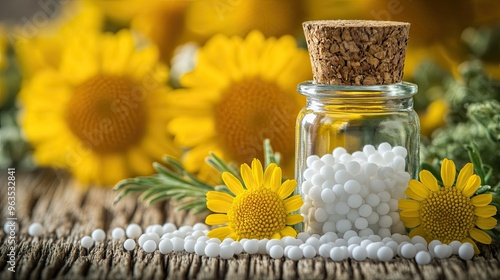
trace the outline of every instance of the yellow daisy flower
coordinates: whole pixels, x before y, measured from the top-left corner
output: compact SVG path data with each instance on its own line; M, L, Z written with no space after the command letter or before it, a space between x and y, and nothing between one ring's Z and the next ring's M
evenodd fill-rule
M296 92L296 87L299 82L310 79L312 75L307 51L296 48L296 40L290 36L285 36L278 39L272 38L266 40L262 34L256 31L250 34L243 40L238 37L229 38L221 35L214 37L198 51L196 68L181 78L181 84L187 88L175 90L171 96L171 101L179 111L177 116L169 124L168 129L175 137L175 142L181 146L191 148L185 155L183 162L188 171L208 174L208 165L202 163L211 150L225 160L240 163L249 163L254 158L263 159L263 140L269 138L275 151L282 153L282 162L286 175L293 176L294 134L296 116L305 103L304 97Z
M421 133L426 136L430 137L433 131L445 125L445 115L446 117L448 107L444 99L438 99L433 101L427 106L426 111L420 114L419 115L421 127Z
M241 165L240 173L243 179L244 187L241 181L229 172L223 172L222 177L225 184L233 195L224 192L214 191L207 192L207 207L212 211L218 213L207 216L205 223L211 225L225 225L212 230L208 233L209 237L223 239L228 237L237 240L245 238L251 239L278 238L285 236L296 236L297 232L290 226L301 222L304 218L299 214L290 214L299 209L303 203L301 196L297 195L290 196L296 188L296 180L287 180L282 183L282 170L275 164L270 164L264 172L260 161L254 158L251 169L247 164Z
M84 183L95 183L103 185L111 185L124 178L152 173L151 162L164 154L179 155L173 144L166 136L165 125L170 117L165 97L168 89L165 85L168 75L168 69L163 65L158 63L158 51L154 45L136 45L129 31L123 30L115 34L97 34L93 36L76 37L69 40L61 56L61 62L59 68L48 67L38 71L30 81L24 85L20 94L23 111L21 122L26 137L35 149L34 158L39 165L70 169L77 178Z
M439 186L437 180L428 170L420 171L420 181L414 180L410 181L406 194L411 199L403 199L399 201L400 215L407 228L413 228L409 234L410 238L417 235L424 237L427 241L438 240L446 244L456 240L473 244L475 248L475 252L480 253L474 241L486 244L490 244L492 240L490 236L482 230L490 230L496 226L497 220L493 217L496 213L496 207L490 204L492 200L492 194L473 195L481 185L481 180L478 175L473 174L473 163L468 163L462 168L456 180L456 167L452 160L444 159L441 168L441 175L444 186Z

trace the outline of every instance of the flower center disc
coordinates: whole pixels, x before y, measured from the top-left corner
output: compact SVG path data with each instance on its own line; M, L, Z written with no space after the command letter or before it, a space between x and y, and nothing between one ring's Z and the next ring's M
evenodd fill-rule
M269 138L274 149L284 155L292 155L294 151L294 126L299 107L296 101L274 83L264 81L258 78L254 78L238 82L230 86L223 95L221 100L215 108L216 131L221 138L224 147L238 162L250 162L254 157L263 160L263 140Z
M440 240L445 244L455 240L462 240L468 236L470 230L475 226L475 220L474 207L469 198L465 197L462 193L455 188L441 188L439 192L433 192L427 199L423 201L419 211L422 221L422 225L431 238Z
M283 202L277 194L266 188L260 188L255 190L245 192L237 196L232 204L232 208L228 211L229 223L236 234L241 238L258 239L269 238L274 234L278 232L286 226L286 216L287 216Z
M142 102L143 97L142 94L129 79L123 77L105 76L97 76L90 79L76 88L72 97L69 102L66 114L66 120L73 134L80 138L87 147L97 152L104 153L118 152L123 150L138 141L142 136L144 129L145 118L145 113Z

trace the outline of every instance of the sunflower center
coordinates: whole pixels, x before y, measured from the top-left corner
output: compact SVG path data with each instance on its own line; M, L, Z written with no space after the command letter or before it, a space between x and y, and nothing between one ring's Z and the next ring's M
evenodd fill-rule
M259 189L244 192L238 195L233 202L231 209L228 211L229 225L239 239L243 238L256 239L270 238L274 234L283 229L286 225L286 220L287 214L283 202L276 193L266 188L257 188Z
M275 83L264 81L258 78L252 78L232 84L224 93L221 100L215 107L215 125L224 147L230 155L240 162L250 162L254 157L263 160L263 140L269 138L274 149L284 155L294 155L294 125L297 114L300 108L297 103Z
M66 117L67 123L73 134L77 136L87 147L96 152L103 153L109 153L122 151L137 142L141 137L144 131L144 125L146 116L142 100L143 96L139 88L135 84L125 77L107 76L97 76L88 80L76 88L72 97L69 102Z
M437 239L447 244L454 240L462 240L468 236L471 229L474 228L475 220L474 207L469 198L463 195L460 191L455 188L440 188L440 192L432 192L428 198L423 201L419 212L422 222L422 226L432 240Z

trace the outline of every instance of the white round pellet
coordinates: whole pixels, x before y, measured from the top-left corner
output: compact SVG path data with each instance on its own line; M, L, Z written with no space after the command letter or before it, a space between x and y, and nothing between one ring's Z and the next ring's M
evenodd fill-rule
M362 261L366 260L367 256L367 253L366 248L365 248L361 246L357 246L359 247L355 247L352 252L352 257L357 261Z
M313 168L309 168L305 170L303 174L304 175L304 179L308 181L305 182L309 182L316 173L316 172ZM311 184L312 186L312 183Z
M330 254L330 258L334 261L343 261L345 259L344 256L344 250L339 247L335 247L331 249Z
M441 241L437 240L432 240L428 245L428 247L430 252L434 252L434 248L438 245L441 245L442 244Z
M358 194L361 189L361 185L355 180L347 180L349 181L345 181L344 188L345 192L349 193L350 194ZM337 182L341 183L341 181L337 180ZM340 171L336 173L337 175Z
M173 250L173 245L171 241L172 240L166 239L162 239L164 240L161 240L158 246L158 248L161 254L167 254L172 252ZM194 247L193 245L193 249L194 251Z
M230 245L233 249L234 254L238 255L239 254L243 252L243 246L240 242L236 241L233 241Z
M379 219L379 215L375 212L373 212L366 218L367 220L369 225L378 224Z
M376 150L374 146L372 145L365 145L362 150L363 150L364 154L368 156L376 152Z
M338 247L345 246L347 246L347 241L344 239L340 238L336 240L335 240L334 244Z
M417 253L416 247L413 244L407 243L401 247L401 256L405 258L410 259L415 258L415 257Z
M266 254L266 247L268 240L269 239L262 239L258 241L258 252L256 253L261 254Z
M341 155L339 159L342 162L348 162L352 161L352 156L350 154L346 153L346 154Z
M152 240L147 240L143 245L142 247L145 252L147 253L151 253L155 251L156 249L156 243Z
M386 203L383 202L379 204L376 208L377 213L380 215L385 215L389 213L390 209L389 205Z
M399 208L398 201L397 199L393 199L391 198L388 203L390 208L390 212L394 212L398 210Z
M383 157L378 153L373 153L375 154L371 154L368 158L368 162L370 163L374 163L378 165L384 165L385 162L384 161Z
M343 235L343 239L346 239L344 240L349 241L350 239L354 237L358 237L358 233L355 231L353 230L350 230L346 231Z
M347 247L348 249L348 256L349 258L353 258L353 252L354 248L359 247L359 245L357 244L352 244Z
M307 166L310 167L311 167L314 162L320 160L319 156L315 155L313 155L309 156L306 160Z
M295 261L299 260L303 258L303 253L302 249L296 246L292 246L288 251L287 257Z
M39 223L34 223L30 225L28 229L28 234L31 236L37 237L42 235L43 233L43 226ZM9 232L10 234L10 231Z
M393 146L392 152L396 155L400 156L404 158L407 156L407 149L401 146L395 146L394 148Z
M357 209L353 209L349 211L346 216L350 221L354 223L356 219L360 217L359 213Z
M278 245L273 245L269 250L269 254L271 258L276 259L282 258L284 254L284 250L282 246Z
M366 218L360 217L359 219L358 217L354 223L355 227L360 230L364 229L368 227L368 222Z
M342 163L335 163L333 166L334 171L337 172L341 170L346 170L346 168L344 164Z
M378 259L377 255L377 251L384 245L382 242L372 242L372 243L367 245L366 250L367 250L367 254L368 258L375 260L376 260Z
M84 248L89 249L93 246L94 242L94 240L89 236L84 236L81 240L81 244Z
M385 185L384 181L375 178L370 181L370 186L371 190L375 193L378 193L385 190L386 189L386 185Z
M322 188L319 186L316 185L312 187L311 188L307 194L313 201L317 201L321 200L321 196Z
M340 202L336 203L335 208L336 213L340 215L346 215L350 210L350 208L347 203L343 201L338 201Z
M460 247L463 244L459 241L455 241L457 240L450 242L449 246L452 248L452 254L454 255L458 255L458 251Z
M220 239L216 238L210 238L208 241L207 239L207 243L215 243L220 245L221 243Z
M439 245L435 246L434 251L435 254L438 258L443 259L449 258L452 254L452 249L449 245L441 244L443 245Z
M369 206L374 207L378 206L380 202L380 199L378 195L372 193L368 195L366 199L366 202Z
M352 181L350 180L357 182L354 180L352 180L353 178L351 174L345 170L339 170L335 172L335 181L339 184L344 184L349 181ZM345 187L344 188L345 190Z
M153 240L157 245L159 243L160 239L157 233L153 231L154 232L147 233L147 235L146 233L148 241L149 240Z
M341 219L343 220L339 220L336 224L337 231L341 233L344 233L352 228L352 222L350 220L346 219Z
M411 244L411 243L407 241L402 241L404 242L399 243L397 251L397 254L402 257L403 256L402 253L402 247L406 244Z
M332 189L323 189L321 192L321 199L326 203L330 203L334 202L336 198L335 194Z
M208 243L205 248L205 255L208 257L215 257L219 256L220 250L219 244L215 243Z
M382 238L378 235L373 234L367 237L374 242L381 242Z
M391 233L390 229L386 228L380 228L378 231L378 235L383 238L388 237L392 234Z
M205 249L207 245L207 243L203 241L197 241L197 243L195 245L195 253L200 256L204 256L205 254ZM210 244L214 244L216 243L212 243ZM173 247L172 245L172 249L173 251Z
M284 247L284 242L278 239L272 239L268 241L266 245L266 252L269 254L271 248L276 245L283 247ZM304 232L302 232L298 234L299 235ZM296 236L298 237L300 236Z
M459 248L458 253L459 257L463 260L471 260L474 256L474 249L472 244L470 243L463 243Z
M230 245L226 244L222 244L220 247L220 252L219 254L222 259L229 259L233 258L234 254L234 250Z
M221 244L230 244L235 241L234 239L230 238L224 238L224 239Z
M180 252L184 250L184 240L182 238L178 237L173 237L171 240L171 241L173 245L173 251L178 252ZM218 245L220 244L216 243L214 243ZM210 244L212 244L211 242Z
M405 170L406 162L404 158L398 155L396 155L393 159L391 164L393 168L394 169L399 171L403 171Z
M382 155L383 158L386 163L391 163L393 160L395 156L395 155L390 149L389 151L385 151Z
M195 251L195 246L197 241L193 239L189 239L191 240L185 240L184 245L184 250L189 253L194 253Z
M249 254L256 254L258 251L259 250L258 241L257 239L253 239L246 241L243 245L244 251L248 253Z
M368 228L361 229L358 233L360 237L366 237L372 235L374 233L372 229L367 227Z
M340 158L341 155L342 157L342 155L347 153L346 149L342 147L338 147L334 149L332 153L335 158Z
M360 244L360 246L361 246L365 248L370 244L373 243L372 241L368 239L364 239Z
M140 247L143 247L143 244L148 240L149 240L148 234L146 233L145 233L141 235L138 240L138 243Z
M347 259L349 256L349 251L347 246L341 246L340 248L342 251L343 255L343 259Z
M354 161L351 161L346 164L346 169L350 174L354 176L358 174L360 172L361 168L361 166L358 162Z
M345 194L344 187L343 185L339 184L335 184L332 188L333 192L335 193L336 197L340 197Z
M367 176L371 177L376 176L376 175L378 172L378 165L374 163L365 162L362 166L362 169Z
M323 222L327 221L329 216L328 215L324 208L317 208L314 215L315 219L319 222Z
M321 245L320 246L318 250L319 254L319 255L325 258L328 258L330 255L330 250L334 247L330 244L326 243Z
M392 147L388 142L384 142L380 144L379 143L378 149L377 147L378 152L382 154L383 153L389 151L393 150L392 149Z
M348 200L347 204L352 208L356 208L360 207L363 201L362 197L358 194L351 194L348 199Z
M327 180L321 185L322 189L332 189L332 187L337 183L333 180L335 179L330 179L328 180Z
M348 245L354 245L352 244L359 245L360 245L362 241L362 238L361 238L357 236L353 236L348 239Z
M360 206L358 210L360 216L365 218L369 216L372 212L372 208L371 206L367 204L364 204Z
M386 246L381 246L377 251L377 256L378 260L383 261L387 261L391 260L394 256L394 253L390 247Z
M416 251L418 252L423 251L427 251L427 249L428 251L427 246L425 246L425 245L421 243L416 243L418 244L415 244Z
M164 228L160 225L154 225L152 228L152 229L151 233L152 232L156 233L158 236L162 236L165 232L166 233L163 229Z
M308 238L305 242L305 244L311 245L312 246L316 249L318 249L320 245L320 241L316 236L312 236Z
M390 236L389 237L385 237L380 241L383 242L385 244L386 244L391 241L394 241Z
M206 243L210 238L208 236L204 235L202 236L201 236L198 238L197 239L198 242L201 241Z
M281 240L284 244L285 247L290 245L294 245L295 243L295 238L294 238L290 236L284 236Z
M134 250L136 245L135 240L131 239L127 239L124 243L124 245L123 245L125 250L130 251Z
M427 252L425 251L421 251L416 254L415 259L417 263L417 264L422 265L426 265L430 263L432 259L431 255Z
M303 256L304 258L308 258L308 259L312 258L316 256L316 249L311 245L307 245L307 244L302 248Z
M112 238L116 240L118 240L124 238L125 234L125 233L124 229L120 227L117 227L112 230Z
M146 233L152 232L153 225L150 225L146 227L145 232Z
M357 151L353 153L352 154L353 159L363 160L366 161L367 159L367 155L361 151Z
M398 246L397 242L396 242L392 240L392 241L387 242L386 245L387 247L391 248L391 251L392 249L394 255L396 255L397 254Z
M379 217L379 222L380 227L387 228L388 228L392 225L392 221L391 217L387 215L384 215Z
M311 180L311 181L315 187L316 186L321 187L322 185L326 180L319 174L314 174ZM309 195L311 195L310 192Z
M327 180L331 180L334 179L335 172L333 168L334 167L329 165L325 165L323 166L322 166L319 172L320 175Z
M425 244L423 245L427 246L427 241L421 236L415 235L417 236L412 237L410 242L415 245L415 244L420 243Z
M142 229L139 225L135 224L129 224L126 229L126 234L128 238L135 239L142 235Z
M320 160L315 160L317 161L314 161L311 167L317 172L320 172L321 168L326 164L324 162Z
M326 165L333 166L335 163L335 159L333 155L331 154L326 154L322 156L321 159L325 164Z
M209 229L207 225L203 223L195 223L192 228L194 232L195 231L200 230L200 231L207 230Z
M297 239L299 239L305 242L310 236L308 233L304 232L299 232L297 235ZM273 245L275 245L274 243Z
M328 242L333 242L338 239L338 235L334 232L327 232L323 235L327 237Z

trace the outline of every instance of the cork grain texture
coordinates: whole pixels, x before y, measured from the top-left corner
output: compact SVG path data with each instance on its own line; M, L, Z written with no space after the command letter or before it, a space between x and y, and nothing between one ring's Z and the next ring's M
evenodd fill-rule
M402 81L405 56L409 35L410 24L402 22L381 21L345 20L333 20L329 21L310 21L302 23L312 65L314 82L318 84L341 85L385 85L397 83Z
M340 262L318 257L294 261L285 258L273 259L265 255L250 255L242 253L229 260L203 257L183 252L175 252L163 255L158 252L148 254L140 249L130 252L123 250L123 241L111 240L111 230L118 226L125 227L129 222L137 223L143 227L153 224L162 224L166 221L174 222L178 225L193 224L204 220L204 215L191 215L176 210L176 204L167 202L148 207L138 203L135 197L125 197L122 202L112 205L115 194L111 189L95 188L76 190L78 183L68 176L60 176L49 170L32 173L16 173L18 190L16 214L21 227L17 237L15 274L8 270L7 258L7 235L0 230L0 280L17 279L229 279L410 279L415 280L426 279L500 279L500 245L480 246L482 253L470 261L463 261L455 256L449 259L435 260L429 265L419 266L412 260L397 258L388 262L368 260L360 263L350 259ZM83 236L88 235L96 228L103 228L107 234L107 240L97 243L88 251L80 246L80 240ZM26 233L30 224L35 221L44 224L45 234L40 237L31 237ZM1 206L5 205L6 191L2 185L0 195ZM7 216L7 207L1 207L0 215L3 222ZM5 176L0 175L1 182L6 182Z

